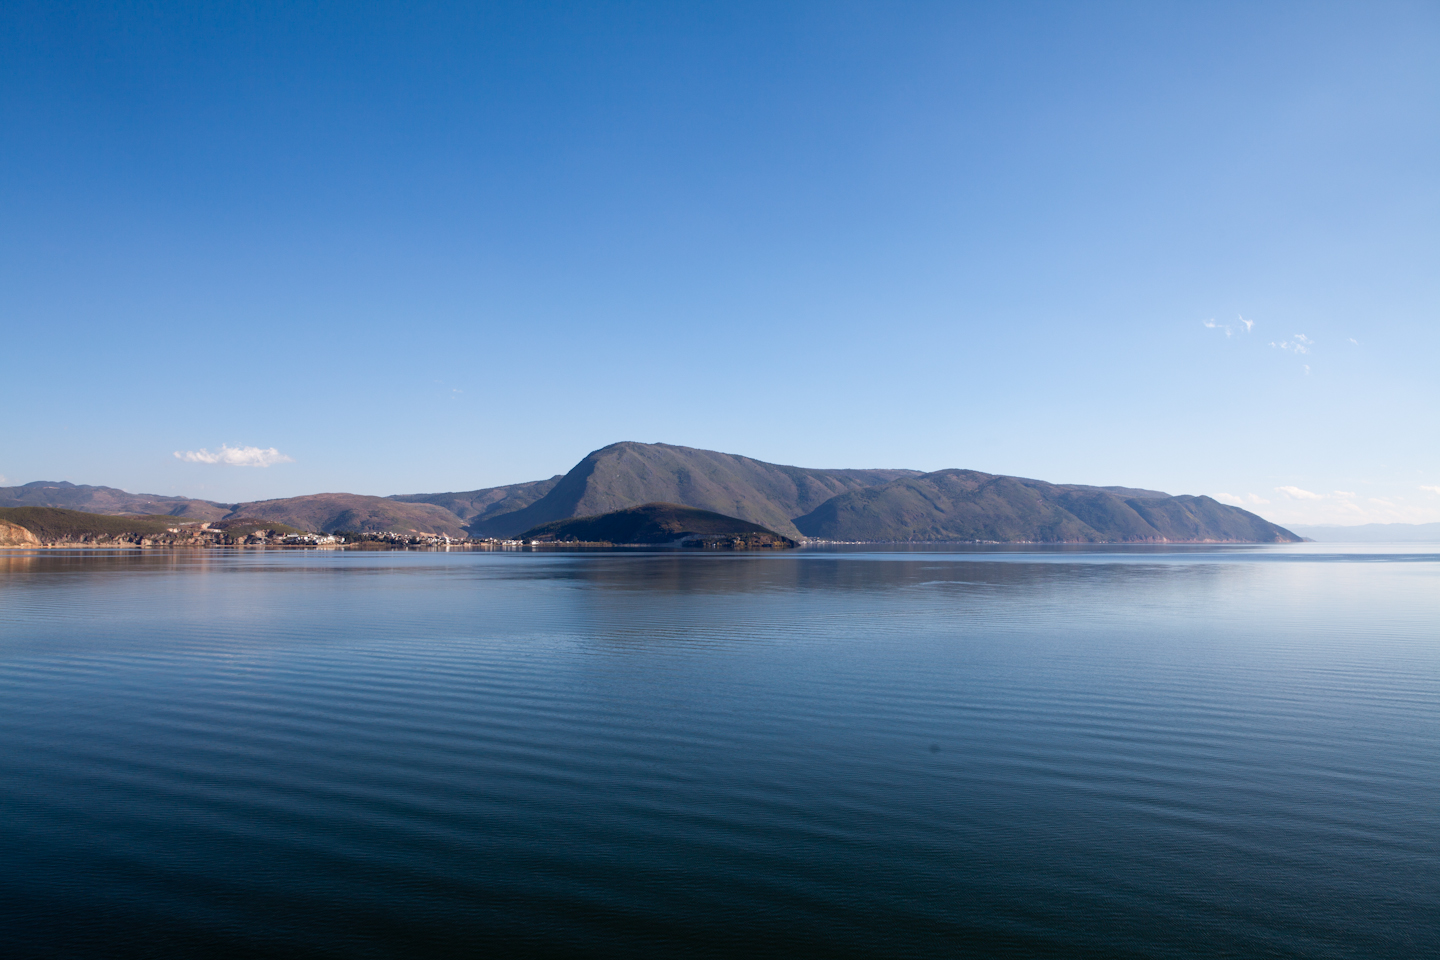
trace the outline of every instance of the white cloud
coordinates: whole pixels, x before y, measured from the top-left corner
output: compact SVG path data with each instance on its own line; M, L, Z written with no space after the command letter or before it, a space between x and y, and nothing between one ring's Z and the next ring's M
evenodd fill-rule
M1279 501L1279 506L1265 508L1265 518L1282 525L1305 524L1421 523L1440 522L1440 506L1434 498L1426 498L1428 503L1407 500L1403 495L1386 492L1377 497L1366 493L1354 494L1348 491L1337 491L1333 495L1323 496L1312 494L1310 498L1292 498Z
M1227 493L1220 493L1215 495L1215 499L1236 506L1259 505L1268 505L1271 501L1260 497L1254 493L1249 493L1242 497Z
M233 447L223 444L217 452L204 449L183 452L175 451L174 456L182 461L198 463L259 467L267 467L276 463L293 462L292 458L279 452L277 448Z
M1422 485L1417 489L1437 495L1440 495L1440 485L1435 486ZM1 477L0 480L4 480Z
M1308 354L1315 342L1303 334L1296 333L1291 340L1283 340L1279 342L1272 342L1268 345L1287 351L1292 351L1298 354Z
M1324 499L1323 495L1315 493L1293 486L1282 486L1274 488L1279 492L1282 493L1288 498L1296 500L1317 500Z
M0 475L0 484L8 483L8 478L3 475Z
M1335 490L1331 492L1336 496L1351 498L1357 497L1358 493L1339 490Z
M1348 338L1350 343L1351 343L1358 346L1359 345L1357 340L1353 338Z
M1220 323L1213 319L1202 321L1202 325L1209 329L1213 329L1222 330L1227 338L1232 336L1236 328L1230 325ZM1254 325L1254 321L1247 320L1242 316L1238 316L1239 324L1243 325L1244 332L1250 333Z

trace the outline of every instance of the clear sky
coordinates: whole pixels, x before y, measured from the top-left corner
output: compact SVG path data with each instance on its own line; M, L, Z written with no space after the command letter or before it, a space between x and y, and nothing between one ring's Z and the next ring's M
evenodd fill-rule
M1066 482L1132 485L1228 498L1278 522L1440 521L1440 5L1433 3L952 3L64 4L15 1L0 6L0 471L11 484L51 478L231 501L335 490L379 494L466 489L546 477L615 440L665 441L812 467L964 467Z

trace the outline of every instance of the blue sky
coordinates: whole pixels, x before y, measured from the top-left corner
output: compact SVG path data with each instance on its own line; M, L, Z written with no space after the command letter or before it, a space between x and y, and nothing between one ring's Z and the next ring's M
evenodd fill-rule
M599 446L622 439L679 443L808 466L966 467L1064 482L1115 483L1226 497L1278 522L1440 521L1440 8L1432 4L615 3L585 4L17 4L0 9L0 307L6 349L0 470L10 484L51 478L231 501L335 490L377 494L464 489L550 476Z

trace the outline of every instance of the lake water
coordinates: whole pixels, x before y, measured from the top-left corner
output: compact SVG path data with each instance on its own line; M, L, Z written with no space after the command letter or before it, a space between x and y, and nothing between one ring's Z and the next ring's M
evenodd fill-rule
M1415 957L1440 955L1440 557L1435 548L1306 546L798 552L777 554L198 551L0 555L0 953L7 957L444 957L448 956L799 957Z

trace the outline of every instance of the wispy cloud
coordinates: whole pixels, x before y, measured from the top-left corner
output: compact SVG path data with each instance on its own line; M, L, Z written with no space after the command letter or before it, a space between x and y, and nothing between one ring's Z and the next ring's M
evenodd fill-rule
M182 461L199 463L257 467L267 467L278 463L293 462L293 458L279 452L277 448L233 447L223 444L217 452L204 449L183 452L175 451L174 456Z
M1219 323L1213 318L1208 320L1202 321L1202 325L1209 329L1215 329L1222 330L1227 338L1232 336L1235 330L1231 325ZM1238 321L1243 327L1244 332L1250 333L1254 325L1254 321L1247 320L1242 316L1238 316Z
M1227 493L1218 493L1215 497L1216 499L1234 506L1261 505L1268 505L1270 501L1260 497L1252 492L1242 497Z
M1289 340L1284 340L1277 342L1271 342L1270 346L1300 354L1308 354L1316 342L1303 334L1297 333Z
M1434 497L1417 498L1414 502L1398 492L1387 492L1372 497L1368 492L1334 491L1328 495L1316 494L1293 487L1279 488L1287 496L1278 506L1266 508L1266 518L1283 525L1299 524L1424 523L1440 521L1440 509ZM1424 489L1429 493L1440 491L1438 486Z
M1359 346L1358 342L1359 341L1354 338L1348 338L1348 341L1352 344Z
M1433 494L1440 495L1440 485L1433 486L1427 485L1422 485L1418 487L1422 491L1428 492ZM4 480L1 477L0 480Z

